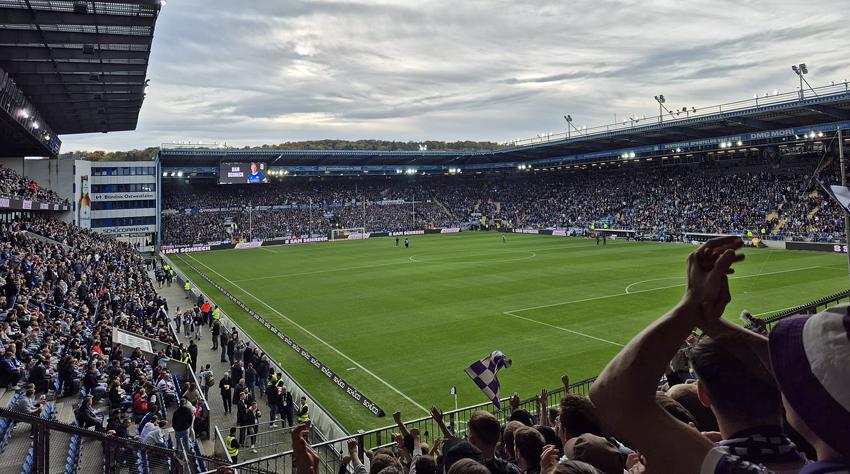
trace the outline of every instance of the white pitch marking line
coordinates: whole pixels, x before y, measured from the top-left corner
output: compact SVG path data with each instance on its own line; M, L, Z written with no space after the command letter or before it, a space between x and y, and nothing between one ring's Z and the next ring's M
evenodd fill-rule
M350 371L356 370L356 367L350 367L352 368L348 368L345 370Z
M504 314L519 319L556 329L576 335L592 339L601 342L620 347L624 347L624 345L622 344L605 339L593 336L588 334L543 322L514 314L509 311L502 313Z
M356 266L313 271L292 273L267 276L233 280L231 282L245 282L262 280L280 278L284 278L317 274L329 273L352 270L374 268L405 264L410 263L406 261L399 261L401 262L396 262L380 264Z
M330 344L286 316L282 313L255 296L212 268L188 254L185 254L190 258L211 271L250 297L266 307L296 327L353 364L407 400L414 405L427 413L431 412L404 393L359 363Z
M677 276L673 277L665 277L649 279L636 282L629 285L625 288L625 293L630 295L630 289L634 286L639 285L645 283L656 281L660 281L687 278L684 276Z
M685 286L687 283L678 284L634 291L627 293L626 292L574 300L550 304L512 310L509 312L514 313L546 308L584 302L601 300L606 299L655 291ZM735 279L741 279L785 273L815 269L824 267L818 266L805 267L758 274L738 276L729 277L730 280Z

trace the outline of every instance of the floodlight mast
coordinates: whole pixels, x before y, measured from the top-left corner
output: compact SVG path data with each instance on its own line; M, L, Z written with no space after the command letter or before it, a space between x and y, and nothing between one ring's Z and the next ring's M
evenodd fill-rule
M804 98L804 92L803 83L805 82L816 96L819 94L815 91L804 77L808 72L807 66L805 63L801 63L798 65L792 65L792 71L798 76L799 80L799 94L801 102Z
M655 100L658 102L659 106L659 123L663 123L663 114L664 108L663 104L667 101L666 100L663 94L659 94L661 95L654 96Z

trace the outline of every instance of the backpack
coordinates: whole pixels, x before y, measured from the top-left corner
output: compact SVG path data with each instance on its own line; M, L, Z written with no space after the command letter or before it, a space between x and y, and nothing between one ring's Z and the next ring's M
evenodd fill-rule
M207 371L205 375L205 386L210 387L214 386L215 381L212 372Z

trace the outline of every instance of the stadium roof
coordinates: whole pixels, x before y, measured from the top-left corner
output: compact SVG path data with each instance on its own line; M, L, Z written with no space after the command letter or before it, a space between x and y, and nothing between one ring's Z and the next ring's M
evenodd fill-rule
M796 134L795 129L850 121L850 84L843 83L810 90L802 96L797 91L686 111L670 112L663 117L637 118L621 123L581 130L516 142L497 150L470 152L303 150L269 150L203 149L188 147L163 147L159 156L165 167L190 167L215 166L224 161L265 161L277 166L363 167L368 166L451 166L476 168L521 163L565 163L593 157L616 156L624 150L663 150L678 142L716 144L724 137L739 137L745 141L773 133Z
M0 65L56 134L69 134L135 130L145 93L146 75L155 25L162 4L160 0L0 0Z

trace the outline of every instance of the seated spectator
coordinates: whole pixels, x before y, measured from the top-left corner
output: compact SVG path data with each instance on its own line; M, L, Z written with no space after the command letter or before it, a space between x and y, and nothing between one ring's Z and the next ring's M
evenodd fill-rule
M85 429L94 427L96 431L103 431L103 415L97 412L93 407L93 397L90 395L84 397L80 405L75 412L77 424Z

